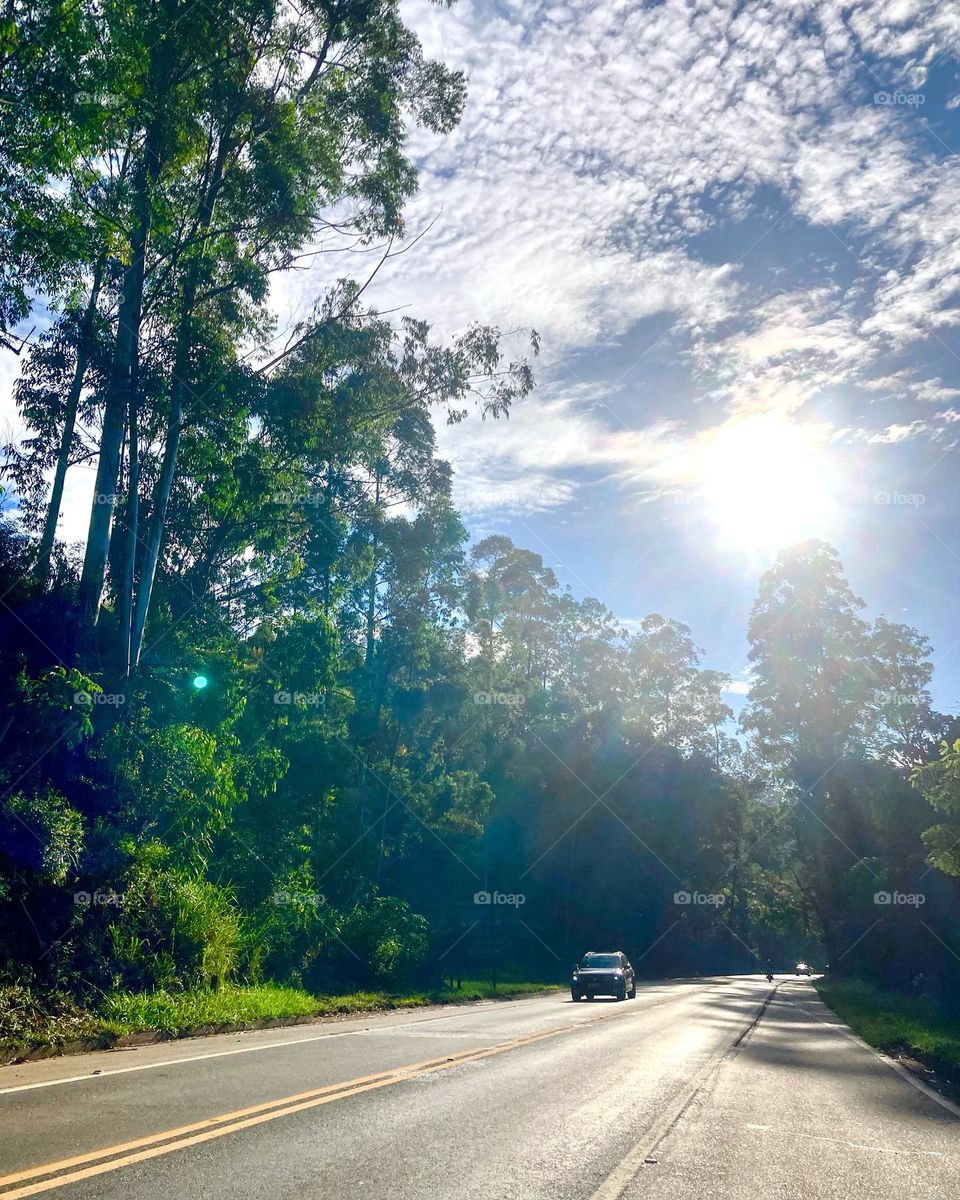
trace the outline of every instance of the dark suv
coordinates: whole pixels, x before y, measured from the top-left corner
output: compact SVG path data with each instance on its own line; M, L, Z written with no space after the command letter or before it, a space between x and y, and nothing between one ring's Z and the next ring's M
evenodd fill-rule
M620 1001L636 998L636 988L634 970L623 952L588 952L574 969L571 982L571 993L573 1001L579 1001L585 998L592 999L599 995L610 995Z

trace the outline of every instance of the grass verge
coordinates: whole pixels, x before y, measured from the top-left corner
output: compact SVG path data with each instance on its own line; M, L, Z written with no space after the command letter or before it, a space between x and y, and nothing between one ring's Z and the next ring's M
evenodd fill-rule
M101 1010L105 1027L118 1035L154 1031L170 1035L197 1028L262 1021L317 1017L379 1011L436 1004L460 1003L489 998L508 998L541 991L553 985L532 982L501 984L495 992L491 986L479 981L465 981L459 990L444 989L395 993L366 991L330 996L315 995L296 988L267 984L254 987L224 987L217 991L178 993L119 993L108 996Z
M822 1000L870 1044L889 1054L906 1053L955 1081L960 1079L960 1022L945 1018L931 1002L883 991L865 982L846 981L818 981L815 985Z
M132 993L123 991L107 995L94 1012L60 1004L50 1010L20 988L0 993L0 1045L4 1044L8 1061L20 1050L94 1048L86 1043L108 1046L122 1038L140 1034L179 1037L221 1029L442 1004L465 1003L490 998L507 999L558 988L557 984L528 981L501 983L496 990L483 981L465 980L460 988L394 992L372 991L338 995L316 995L297 988L271 984L255 986L226 986L216 991Z

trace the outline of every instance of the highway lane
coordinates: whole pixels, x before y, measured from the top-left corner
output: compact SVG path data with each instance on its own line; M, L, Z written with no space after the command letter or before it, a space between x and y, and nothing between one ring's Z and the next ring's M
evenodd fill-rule
M48 1061L0 1071L0 1198L52 1194L64 1197L395 1197L569 1197L573 1200L771 1196L943 1198L960 1196L960 1117L908 1083L852 1037L820 1003L807 981L786 981L772 988L760 977L731 977L648 985L627 1003L572 1004L566 995L376 1017Z

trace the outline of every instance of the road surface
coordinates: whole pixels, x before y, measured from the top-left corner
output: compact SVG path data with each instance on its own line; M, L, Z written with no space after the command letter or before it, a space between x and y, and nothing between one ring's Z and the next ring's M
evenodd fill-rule
M808 981L739 976L641 985L636 1001L573 1004L566 994L466 1007L417 1011L49 1060L0 1070L0 1198L54 1194L64 1200L292 1198L482 1200L733 1200L782 1197L881 1200L956 1200L960 1195L960 1111L938 1102L860 1043L820 1002Z

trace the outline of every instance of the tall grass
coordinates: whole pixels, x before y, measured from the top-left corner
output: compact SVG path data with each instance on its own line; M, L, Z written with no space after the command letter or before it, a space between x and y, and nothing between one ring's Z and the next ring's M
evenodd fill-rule
M528 981L502 983L495 991L488 982L466 979L460 988L396 992L364 991L341 995L319 996L297 988L272 984L253 986L224 986L216 990L115 991L104 998L96 1011L66 1023L53 1016L43 1021L39 1007L33 1007L30 1022L7 1023L8 1040L55 1044L74 1038L117 1037L130 1034L156 1032L163 1036L179 1036L212 1028L407 1008L440 1003L463 1003L488 998L504 999L549 990L557 985ZM0 1012L0 1035L5 1031Z

